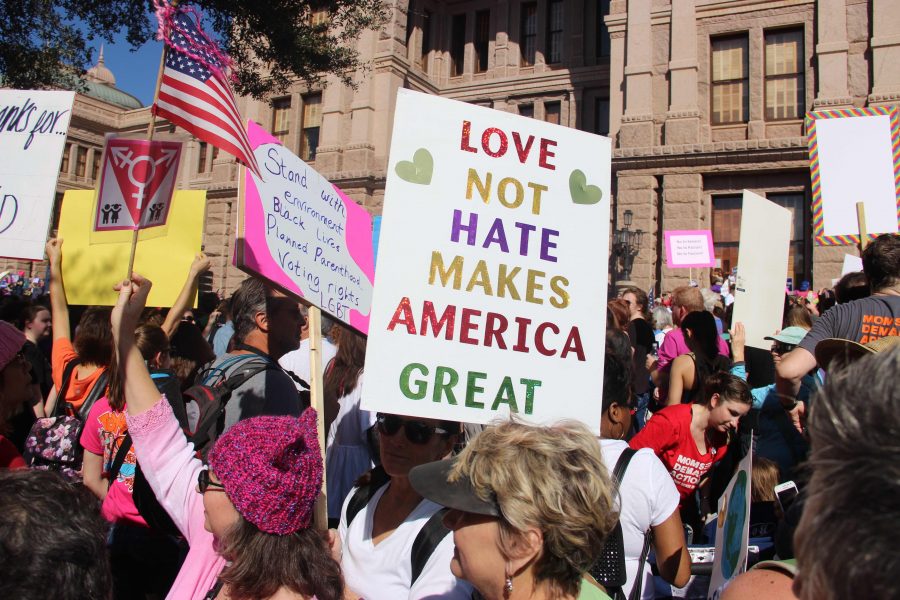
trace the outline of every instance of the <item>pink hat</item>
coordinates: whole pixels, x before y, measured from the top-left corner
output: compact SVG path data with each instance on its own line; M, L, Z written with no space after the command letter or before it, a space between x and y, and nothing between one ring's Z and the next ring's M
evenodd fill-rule
M8 322L4 321L0 321L0 370L4 369L15 357L22 349L26 341L24 333Z
M260 530L270 534L286 535L307 527L311 524L314 506L321 490L323 475L323 464L318 442L315 410L307 409L299 418L286 416L261 416L240 421L219 438L208 457L210 468L223 484L226 494L241 515Z

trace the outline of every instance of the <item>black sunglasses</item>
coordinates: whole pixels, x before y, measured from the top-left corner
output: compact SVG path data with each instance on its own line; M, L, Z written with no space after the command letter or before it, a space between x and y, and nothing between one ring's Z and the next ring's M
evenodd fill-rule
M792 344L788 344L783 342L775 341L772 348L775 353L780 354L785 354L790 352L796 348L796 345Z
M394 415L377 414L376 423L380 433L387 436L394 436L402 427L405 431L406 438L412 443L417 444L427 444L435 434L447 435L451 432L441 428L429 425L421 421L413 420L406 420Z
M224 491L224 484L213 482L210 478L209 471L205 469L198 472L198 482L197 482L199 493L204 494L211 486L216 491Z

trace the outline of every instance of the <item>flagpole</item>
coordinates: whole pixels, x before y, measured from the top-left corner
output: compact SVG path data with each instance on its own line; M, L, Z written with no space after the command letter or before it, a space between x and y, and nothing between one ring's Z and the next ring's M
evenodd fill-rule
M162 52L159 65L154 95L153 103L151 106L151 115L146 134L147 140L152 142L155 133L156 115L153 108L156 104L158 100L163 72L165 63L166 49L165 41L163 41ZM139 223L137 223L132 235L127 275L128 281L132 277L139 231ZM143 206L139 212L139 220L143 211Z

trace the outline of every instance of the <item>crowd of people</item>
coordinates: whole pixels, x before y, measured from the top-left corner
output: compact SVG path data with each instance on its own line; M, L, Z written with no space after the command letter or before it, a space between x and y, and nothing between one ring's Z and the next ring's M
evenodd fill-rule
M892 382L900 369L900 234L875 238L862 253L863 271L844 276L832 290L785 292L783 323L768 335L770 350L747 346L744 325L732 321L733 301L729 276L714 270L707 286L687 285L654 297L632 286L608 301L603 389L594 391L603 413L594 430L574 421L538 426L513 418L484 426L363 410L366 349L363 336L325 318L322 324L324 457L319 449L316 411L310 407L309 325L305 307L257 278L247 278L228 299L191 306L209 259L198 254L174 305L168 311L145 306L153 283L136 274L119 284L115 307L69 307L61 267L66 254L61 240L48 241L49 277L19 294L4 274L0 318L0 592L3 598L200 599L229 598L582 600L670 597L701 576L689 548L713 543L717 504L742 458L753 452L750 520L751 568L727 586L721 598L900 598L891 566L900 494L900 396ZM328 528L315 520L323 478L326 482ZM789 488L798 492L792 503L774 492Z

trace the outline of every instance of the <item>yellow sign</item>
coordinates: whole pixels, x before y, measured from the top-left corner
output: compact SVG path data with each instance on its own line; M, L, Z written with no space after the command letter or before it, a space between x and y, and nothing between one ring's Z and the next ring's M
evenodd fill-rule
M131 232L104 232L90 233L96 192L92 190L80 191L67 191L64 196L58 236L64 240L62 251L62 269L68 303L72 305L114 305L117 295L112 286L126 278L130 249ZM134 270L154 282L147 305L157 307L171 307L184 284L193 258L201 249L205 219L206 191L175 191L165 235L138 239Z

